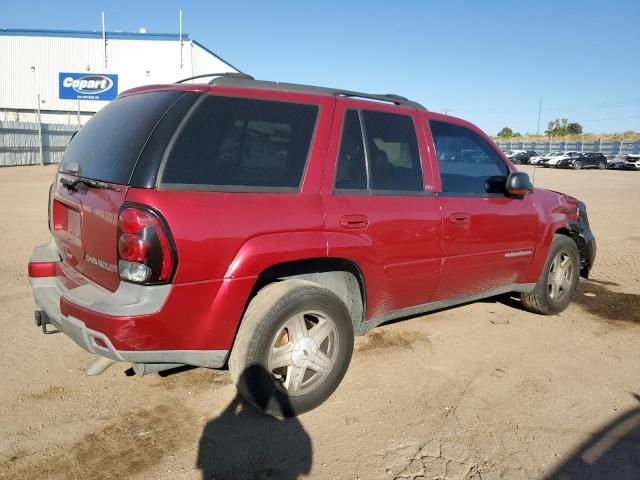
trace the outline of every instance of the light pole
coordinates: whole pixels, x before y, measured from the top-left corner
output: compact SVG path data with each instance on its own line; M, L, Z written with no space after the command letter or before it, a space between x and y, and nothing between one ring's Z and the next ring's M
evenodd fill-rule
M39 156L40 164L44 166L43 151L42 133L41 114L41 101L39 89L37 86L37 80L36 67L31 65L30 69L33 74L34 84L34 89L37 95L37 103L36 116L38 124L39 151Z
M540 124L541 114L542 100L542 96L540 97L539 106L538 118L537 127L537 136L541 135L540 134Z

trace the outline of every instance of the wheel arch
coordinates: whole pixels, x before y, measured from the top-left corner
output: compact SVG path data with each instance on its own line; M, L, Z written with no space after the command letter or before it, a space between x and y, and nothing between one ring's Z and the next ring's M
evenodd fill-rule
M575 229L571 227L571 224L557 229L554 234L562 235L572 239L578 248L580 263L580 275L585 278L588 278L589 272L588 263L591 261L587 243L583 236Z
M285 281L291 279L302 279L316 283L332 291L344 302L350 314L355 333L359 331L360 325L364 320L366 300L366 287L363 273L356 263L348 259L332 257L319 257L283 262L272 265L262 271L257 280L248 302L263 288L271 283L278 281Z

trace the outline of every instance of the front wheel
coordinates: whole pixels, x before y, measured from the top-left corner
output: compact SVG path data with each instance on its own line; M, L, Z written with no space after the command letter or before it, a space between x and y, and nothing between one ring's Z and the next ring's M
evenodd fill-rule
M521 297L523 306L531 312L548 315L558 314L567 308L577 288L579 281L579 254L577 246L571 238L564 235L556 234L553 239L548 258L543 271L533 291L529 293L523 293Z
M249 304L238 333L229 361L230 373L239 391L246 400L270 414L278 416L294 416L310 410L318 406L330 396L340 383L349 365L353 350L354 334L350 315L344 303L331 291L315 283L302 280L288 280L271 284L261 290Z
M583 165L581 161L575 161L573 167L576 170L581 170Z

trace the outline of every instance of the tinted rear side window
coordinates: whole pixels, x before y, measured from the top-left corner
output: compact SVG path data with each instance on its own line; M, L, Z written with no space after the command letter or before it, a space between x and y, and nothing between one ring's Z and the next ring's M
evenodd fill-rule
M412 118L407 116L375 111L364 110L363 114L367 143L371 180L371 189L376 190L407 191L422 191L422 175L416 134Z
M139 156L147 140L160 119L184 92L174 91L144 93L118 98L102 109L75 135L64 153L60 166L60 171L74 174L87 178L118 184L128 184Z
M300 186L310 148L311 141L318 112L318 106L252 99L220 96L208 96L196 109L183 127L167 159L161 182L165 187L173 185L179 188L193 186L209 190L261 190L284 189L297 190Z
M361 127L358 112L355 110L348 110L345 116L337 167L335 186L338 189L357 190L367 190L367 173L365 155L365 151Z

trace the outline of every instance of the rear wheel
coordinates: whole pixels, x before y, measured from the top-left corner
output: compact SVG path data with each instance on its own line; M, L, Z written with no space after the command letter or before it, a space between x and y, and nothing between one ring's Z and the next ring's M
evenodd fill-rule
M560 313L568 307L579 283L579 253L575 242L567 236L556 234L553 239L548 258L543 271L533 291L521 295L523 306L531 312L549 315Z
M583 165L581 161L578 160L574 162L573 167L575 170L579 170L581 169Z
M344 303L331 291L315 283L301 280L288 280L269 285L261 290L250 303L239 330L229 361L229 369L239 391L247 401L271 414L279 416L291 416L303 413L316 407L326 400L338 386L347 370L352 354L354 337L351 319Z
M601 160L598 164L598 168L601 170L604 170L606 167L606 163L602 161Z

